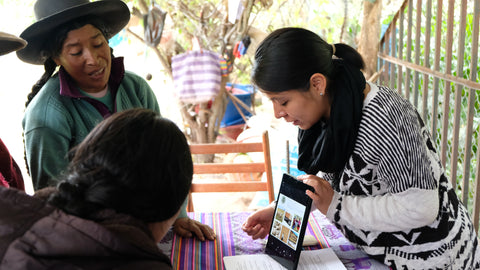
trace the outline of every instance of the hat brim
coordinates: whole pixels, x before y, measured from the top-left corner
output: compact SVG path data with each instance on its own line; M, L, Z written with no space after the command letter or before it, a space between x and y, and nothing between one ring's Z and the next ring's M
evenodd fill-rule
M27 46L21 50L17 51L17 56L23 61L29 63L43 65L45 60L41 55L41 51L45 42L47 42L54 29L63 24L81 17L88 16L95 17L102 21L109 30L109 38L115 35L126 26L130 18L130 12L128 7L123 1L117 0L103 0L73 7L39 20L24 30L19 36L27 41Z
M3 55L20 49L26 46L27 42L25 40L10 34L4 32L0 32L0 55Z

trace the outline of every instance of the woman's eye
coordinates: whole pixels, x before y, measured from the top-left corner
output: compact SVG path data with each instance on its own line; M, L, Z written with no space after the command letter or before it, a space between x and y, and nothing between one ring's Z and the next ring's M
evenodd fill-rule
M284 101L286 102L281 103L281 106L286 106L288 102L289 101Z
M93 46L96 48L99 48L103 46L104 43L103 42L101 43Z
M73 56L77 56L81 55L82 52L80 51L78 52L69 53Z

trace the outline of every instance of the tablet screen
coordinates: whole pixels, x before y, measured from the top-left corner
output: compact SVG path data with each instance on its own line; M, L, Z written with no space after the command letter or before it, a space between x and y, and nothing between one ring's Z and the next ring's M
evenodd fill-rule
M306 189L314 190L313 188L296 179L288 174L284 174L278 196L274 215L266 247L266 253L268 254L288 269L296 269L300 255L303 240L310 211L311 204L311 200L305 193Z

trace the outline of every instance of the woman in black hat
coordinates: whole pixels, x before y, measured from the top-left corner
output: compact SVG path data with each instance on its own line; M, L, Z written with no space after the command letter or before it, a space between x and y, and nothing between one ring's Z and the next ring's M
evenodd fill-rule
M150 110L138 108L117 113L108 118L95 127L82 143L72 150L72 160L68 168L68 172L57 188L49 187L38 192L33 197L14 189L0 188L0 269L172 269L170 258L161 252L156 243L163 238L178 215L181 207L189 192L193 173L193 166L188 144L181 130L171 121Z
M0 186L13 187L24 191L24 184L22 175L20 169L10 154L7 148L4 144L0 138ZM23 48L26 44L25 40L4 32L0 32L0 56L16 50Z
M93 127L112 113L134 107L144 107L159 112L159 107L154 94L146 82L138 76L124 70L123 58L114 58L108 43L109 38L116 34L128 23L130 16L128 7L121 1L114 0L91 2L87 0L39 0L35 3L34 10L37 21L25 29L20 36L29 43L25 48L17 52L17 56L24 62L44 65L45 72L39 81L34 85L26 103L27 107L23 124L24 129L27 164L35 189L55 185L57 176L65 169L68 163L66 154L70 148L80 143Z
M67 153L71 148L80 143L95 126L113 113L136 107L146 108L161 113L156 98L146 81L131 72L125 71L122 58L114 58L107 41L129 22L130 12L125 3L118 0L107 0L91 2L87 0L38 0L34 7L37 22L26 28L20 36L29 42L27 46L16 54L20 59L31 64L44 64L45 72L41 78L33 87L28 97L23 125L25 139L26 161L35 189L56 185L56 179L66 169L68 162ZM214 239L214 233L209 227L187 217L184 206L180 217L176 222L176 231L185 236L195 234L201 239ZM58 66L58 72L54 73Z

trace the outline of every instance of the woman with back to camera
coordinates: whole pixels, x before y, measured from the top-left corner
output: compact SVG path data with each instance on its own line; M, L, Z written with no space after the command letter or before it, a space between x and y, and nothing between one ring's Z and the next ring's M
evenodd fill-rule
M256 52L252 80L271 101L277 118L283 118L299 127L299 151L298 168L307 173L297 178L315 188L315 193L307 191L317 209L342 230L346 237L369 255L394 269L476 269L480 268L480 254L475 230L466 209L459 200L445 174L428 131L414 106L392 89L366 82L361 70L365 66L362 58L356 50L345 44L330 45L313 32L300 28L283 28L273 32L260 44ZM254 213L244 222L243 229L255 239L266 237L275 210L272 205Z
M156 244L162 239L179 214L182 205L189 192L193 173L193 166L188 144L184 135L174 123L147 109L131 109L111 116L94 128L81 144L72 150L72 160L66 174L56 189L52 187L40 190L36 195L46 197L51 192L48 203L36 196L32 197L15 189L0 188L0 250L0 269L171 269L170 259L159 250Z
M34 9L37 21L24 30L20 36L27 40L28 44L25 48L17 52L18 57L27 63L44 65L46 71L41 78L33 87L28 97L23 123L27 166L35 189L56 185L58 176L66 169L68 162L67 154L70 149L81 142L92 128L102 120L117 112L136 107L151 109L160 113L156 97L146 81L137 75L124 69L123 58L115 58L108 43L109 38L116 34L130 21L130 11L124 2L116 0L106 0L91 2L87 0L37 0ZM202 240L206 239L213 240L215 236L211 228L187 217L185 203L181 214L175 224L175 231L183 236L195 235ZM58 72L54 73L58 66Z

